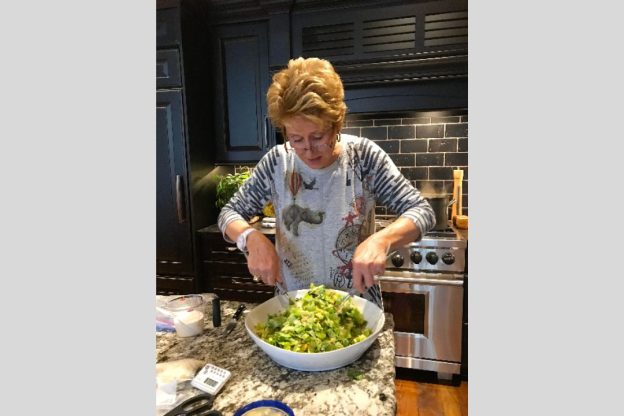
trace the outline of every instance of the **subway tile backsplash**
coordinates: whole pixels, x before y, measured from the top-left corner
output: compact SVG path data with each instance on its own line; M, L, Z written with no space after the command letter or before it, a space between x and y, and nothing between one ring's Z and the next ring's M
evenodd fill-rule
M441 112L435 111L394 114L361 114L347 115L342 133L365 137L375 142L386 151L405 177L422 192L453 195L453 169L461 169L465 172L462 187L462 198L463 214L468 216L468 110L457 110ZM377 206L376 213L381 215L390 214L384 206ZM242 167L238 166L234 169L237 171Z
M463 214L468 216L468 110L458 110L450 112L423 112L398 114L391 116L384 114L348 115L342 132L365 137L374 141L387 152L405 177L409 179L422 192L453 195L453 169L464 169L464 179L462 185L462 198ZM378 214L391 214L383 207L379 206L375 209Z

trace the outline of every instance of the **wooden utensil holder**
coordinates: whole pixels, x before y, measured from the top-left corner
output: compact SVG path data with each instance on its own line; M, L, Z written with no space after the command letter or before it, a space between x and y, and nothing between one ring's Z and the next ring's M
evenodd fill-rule
M468 217L465 215L463 215L463 200L462 193L463 170L458 169L453 171L454 185L454 198L456 198L456 203L455 201L452 217L452 222L457 228L464 229L468 229Z
M453 171L453 177L454 181L453 190L453 198L455 202L452 206L452 221L455 225L455 218L459 215L463 215L462 206L462 188L463 174L463 170L459 169Z

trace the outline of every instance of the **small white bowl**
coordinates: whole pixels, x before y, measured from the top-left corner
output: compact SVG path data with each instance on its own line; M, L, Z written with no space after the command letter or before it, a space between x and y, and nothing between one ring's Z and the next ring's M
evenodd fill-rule
M274 297L259 305L247 313L245 321L246 330L255 343L273 360L284 367L304 371L321 371L330 370L346 366L359 359L378 337L385 323L385 317L383 312L376 304L358 296L353 296L352 300L356 307L362 312L363 316L372 332L367 338L359 342L343 348L327 352L311 353L294 352L274 346L261 339L255 332L255 326L259 323L265 323L269 314L276 314L284 309L278 298ZM296 298L302 297L309 289L288 292L290 296ZM338 290L330 289L344 296L348 293Z

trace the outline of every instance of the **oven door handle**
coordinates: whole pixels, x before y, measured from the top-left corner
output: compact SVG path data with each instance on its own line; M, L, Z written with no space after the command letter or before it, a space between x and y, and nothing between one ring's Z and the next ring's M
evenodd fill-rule
M439 285L456 286L463 286L464 284L463 280L436 279L415 277L407 277L385 276L376 276L376 281L379 282L400 283L419 284Z

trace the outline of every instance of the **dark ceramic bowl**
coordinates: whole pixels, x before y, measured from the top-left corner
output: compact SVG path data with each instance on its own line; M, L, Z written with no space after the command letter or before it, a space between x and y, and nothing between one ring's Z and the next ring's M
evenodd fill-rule
M276 411L270 415L273 416L280 416L285 415L290 416L294 416L293 410L287 405L279 401L273 400L261 400L254 402L250 403L237 410L234 414L234 416L246 416L249 414L253 415L256 412L250 412L255 409L259 411L263 409L276 409ZM263 414L261 411L259 414Z

